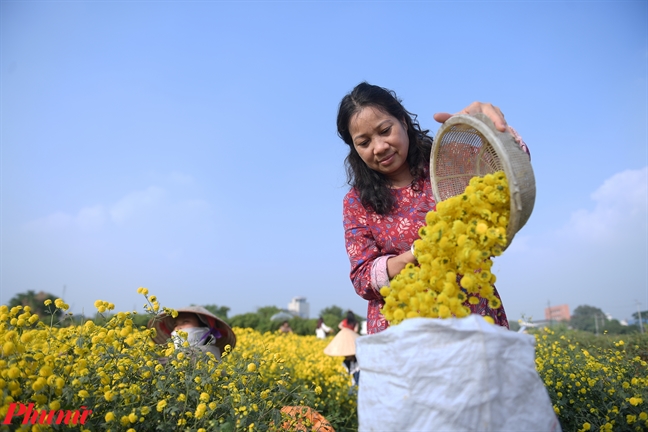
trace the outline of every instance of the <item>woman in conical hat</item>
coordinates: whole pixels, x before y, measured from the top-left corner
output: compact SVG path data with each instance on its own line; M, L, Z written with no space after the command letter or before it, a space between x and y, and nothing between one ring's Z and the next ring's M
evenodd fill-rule
M163 313L149 321L148 328L156 328L156 336L152 338L155 343L162 344L167 343L172 336L174 341L178 346L182 341L176 336L179 329L187 334L187 340L191 345L205 351L212 352L219 360L226 345L230 345L233 350L236 344L236 337L230 326L224 321L201 306L191 306L177 309L178 314L176 318Z
M337 334L327 346L324 350L324 353L330 356L351 356L355 355L355 341L359 335L356 332L348 328L344 327Z
M324 350L324 354L331 356L341 356L345 357L343 364L353 379L353 384L358 386L360 369L357 360L355 356L356 350L355 344L356 340L359 336L356 332L344 326L340 331L327 346Z

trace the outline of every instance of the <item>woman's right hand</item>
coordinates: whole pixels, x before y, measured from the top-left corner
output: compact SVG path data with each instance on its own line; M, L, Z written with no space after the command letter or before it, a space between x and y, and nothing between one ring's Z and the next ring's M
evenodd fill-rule
M411 251L407 251L397 256L391 257L387 260L387 267L388 275L390 280L394 277L410 263L418 263L415 257Z
M434 118L438 123L443 123L454 115L461 114L473 114L482 113L489 117L493 122L497 130L501 132L505 132L508 126L503 114L499 108L489 103L474 102L456 114L444 113L438 113L434 114Z

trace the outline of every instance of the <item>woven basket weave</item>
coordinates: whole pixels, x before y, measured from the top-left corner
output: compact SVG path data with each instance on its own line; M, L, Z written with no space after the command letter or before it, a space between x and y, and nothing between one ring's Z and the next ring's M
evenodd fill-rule
M529 218L534 206L536 192L534 175L528 155L519 146L510 133L498 132L491 120L483 114L474 115L456 115L447 120L439 129L434 140L430 162L430 173L433 192L436 203L463 193L472 177L481 176L503 170L507 177L510 193L510 216L507 231L507 248L515 235L525 224Z

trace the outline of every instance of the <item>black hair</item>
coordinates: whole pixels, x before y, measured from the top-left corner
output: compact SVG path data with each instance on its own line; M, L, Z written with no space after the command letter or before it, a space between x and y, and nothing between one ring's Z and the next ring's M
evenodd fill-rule
M357 320L355 314L350 310L349 310L346 315L347 325L351 326L355 326L357 324Z
M390 188L392 182L384 175L368 167L356 151L349 129L349 124L353 117L365 107L374 107L404 122L406 126L409 143L407 160L410 172L414 179L414 188L418 190L417 183L427 175L433 138L428 135L429 130L421 130L416 115L407 111L403 106L394 91L370 84L366 82L362 82L343 98L340 103L337 118L337 125L338 135L349 147L349 152L345 160L348 184L357 189L362 203L365 207L370 207L377 213L383 215L391 211L395 203L395 199Z

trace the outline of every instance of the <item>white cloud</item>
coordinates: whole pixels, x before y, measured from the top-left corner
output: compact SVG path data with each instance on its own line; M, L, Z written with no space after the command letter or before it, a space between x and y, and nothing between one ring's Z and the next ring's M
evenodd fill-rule
M63 212L56 212L45 217L30 221L25 224L25 226L28 230L39 231L44 231L59 230L67 228L72 225L73 217Z
M56 212L44 217L26 223L25 226L28 230L33 231L45 232L50 231L61 231L70 228L78 228L86 231L99 229L105 223L105 212L102 205L82 208L75 216L64 212Z
M102 204L81 208L75 215L59 211L38 219L28 222L24 225L28 230L44 232L51 231L59 231L71 228L79 229L85 231L101 229L109 218L114 222L120 224L140 213L156 206L165 195L165 191L158 187L152 186L144 190L135 191L126 195L107 210Z
M589 209L581 209L572 213L558 229L548 228L545 232L533 235L516 236L508 250L495 261L498 284L510 319L517 319L523 312L541 320L543 311L547 304L568 304L571 310L585 304L601 308L616 318L628 318L635 308L634 299L648 298L648 283L645 264L648 259L646 246L648 239L648 167L636 170L627 170L611 176L590 195L594 205ZM544 225L549 227L556 223L560 215L555 215L556 220L545 220Z
M594 242L606 241L616 238L636 235L645 231L648 218L648 166L638 170L627 170L614 175L605 181L590 197L596 202L595 208L591 210L582 209L573 213L569 222L562 230L562 234L573 235Z
M102 227L106 219L106 213L102 205L97 205L93 207L88 207L81 209L75 219L75 224L80 228L84 230L94 230L98 229Z
M145 190L133 192L127 195L111 207L110 212L111 219L117 223L122 223L136 214L142 211L150 208L161 201L165 193L163 189L153 186L151 186Z

